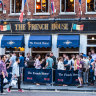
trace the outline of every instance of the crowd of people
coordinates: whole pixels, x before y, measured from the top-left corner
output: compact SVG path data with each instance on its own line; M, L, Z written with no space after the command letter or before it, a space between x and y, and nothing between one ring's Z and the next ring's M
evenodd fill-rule
M12 67L13 71L12 69L12 79L16 78L18 82L18 90L19 92L23 92L20 86L20 83L23 77L23 68L26 67L38 69L50 69L54 68L52 69L63 70L69 70L74 71L78 70L78 78L80 85L77 87L81 87L84 85L82 84L87 84L94 85L94 83L96 76L96 55L94 51L95 50L90 50L92 51L88 53L88 57L86 54L82 54L84 53L74 55L74 54L68 56L67 54L63 54L63 56L60 56L56 61L56 58L52 52L51 52L47 54L46 54L45 58L41 58L41 57L38 53L35 58L32 58L32 56L30 56L30 53L27 53L27 55L25 58L21 52L19 55L19 57L17 57L15 53L12 53L5 55L0 56L0 72L1 82L1 86L4 86L2 85L3 83L3 79L6 77L8 77L7 69L11 67ZM10 92L10 91L12 87L10 84L9 87L7 91ZM3 93L3 87L1 87L1 93ZM54 73L53 71L53 75L54 77Z

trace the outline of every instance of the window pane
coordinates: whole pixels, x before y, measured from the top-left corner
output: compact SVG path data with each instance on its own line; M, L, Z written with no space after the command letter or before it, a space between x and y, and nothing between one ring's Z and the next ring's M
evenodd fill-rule
M22 0L16 0L16 13L20 13L21 8L22 4Z
M87 40L87 43L91 45L94 44L96 44L96 40Z
M80 49L78 48L62 48L64 47L60 48L60 51L78 51Z
M34 48L33 46L33 51L51 51L51 48L43 48L45 47L41 48Z
M48 12L48 0L36 0L36 10L37 14L39 12Z
M87 39L92 39L92 40L96 39L96 35L89 35L88 34Z
M11 4L12 8L12 13L14 13L14 0L12 0L12 6Z
M92 12L96 11L96 7L95 9L96 6L93 5L96 4L96 0L87 0L87 10L88 12Z
M13 13L20 13L20 12L22 5L22 0L12 0L12 5L11 3L12 9L11 8L12 12Z
M74 12L74 0L62 0L61 5L62 8L61 9L62 12Z

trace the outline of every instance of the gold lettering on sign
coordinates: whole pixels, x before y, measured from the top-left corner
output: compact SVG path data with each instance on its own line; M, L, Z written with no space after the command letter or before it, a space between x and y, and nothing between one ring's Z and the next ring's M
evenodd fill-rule
M62 24L58 23L53 23L51 26L51 30L68 30L68 24L64 24L60 23Z
M15 30L18 31L26 30L26 24L15 24Z
M48 30L48 28L49 24L28 24L28 30Z

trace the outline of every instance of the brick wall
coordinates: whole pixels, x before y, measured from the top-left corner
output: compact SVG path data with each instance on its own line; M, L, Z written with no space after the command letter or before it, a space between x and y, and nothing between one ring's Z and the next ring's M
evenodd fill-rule
M35 12L35 0L26 0L28 1L29 9L31 13L31 14L29 17L27 14L27 5L25 5L25 10L24 11L25 15L24 18L35 19L40 19L44 18L42 19L51 18L79 18L79 2L78 1L80 0L75 0L75 9L76 15L59 15L60 11L60 0L54 0L55 3L56 13L52 14L54 15L50 14L49 16L42 16L38 15L40 16L33 15ZM18 20L19 16L9 16L10 12L10 0L2 0L4 5L5 5L4 8L5 9L7 13L5 14L1 14L0 12L0 19L12 19L17 18ZM90 17L91 18L95 18L96 15L87 15L85 14L86 10L86 0L82 0L82 11L83 15L82 13L82 18ZM49 0L50 4L49 2L49 11L51 14L51 0Z

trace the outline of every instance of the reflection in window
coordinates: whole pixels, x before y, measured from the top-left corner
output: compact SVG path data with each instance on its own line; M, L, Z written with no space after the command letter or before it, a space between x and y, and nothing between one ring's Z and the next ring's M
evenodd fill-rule
M87 12L92 12L96 11L96 0L87 0Z
M10 0L12 1L11 4L11 9L12 7L11 12L12 13L20 13L20 12L22 5L22 0Z
M36 13L43 12L48 12L48 0L36 0Z
M74 12L74 7L75 3L74 5L74 0L61 0L61 5L62 9L61 7L61 12Z

